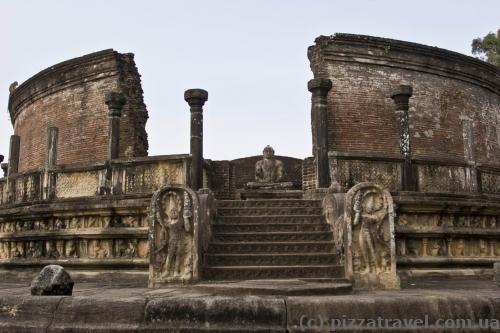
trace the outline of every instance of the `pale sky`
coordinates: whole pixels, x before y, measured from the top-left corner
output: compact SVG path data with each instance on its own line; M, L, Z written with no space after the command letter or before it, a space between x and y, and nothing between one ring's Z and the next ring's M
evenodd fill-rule
M317 36L344 32L392 38L436 46L470 55L470 41L500 28L500 1L435 1L319 1L268 0L142 1L108 0L61 1L47 0L25 1L0 0L0 153L7 157L9 137L13 132L7 109L9 85L14 81L21 83L38 72L56 63L103 49L112 48L122 53L132 52L141 75L145 101L149 114L147 128L151 155L189 153L189 107L183 99L183 91L190 88L208 89L209 97L204 110L204 157L214 159L231 159L260 154L265 145L272 144L277 154L303 158L311 155L310 110L310 94L307 90L307 81L312 77L306 51Z

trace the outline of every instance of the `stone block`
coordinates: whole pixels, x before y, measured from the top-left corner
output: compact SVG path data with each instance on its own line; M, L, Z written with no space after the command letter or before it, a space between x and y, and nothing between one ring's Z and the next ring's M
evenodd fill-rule
M258 331L267 332L285 332L286 315L285 302L280 299L273 299L253 296L239 297L212 296L208 297L182 297L171 297L157 298L149 301L145 309L145 321L159 332L166 329L175 329L179 331L188 328L194 331L202 330L215 331L254 332Z

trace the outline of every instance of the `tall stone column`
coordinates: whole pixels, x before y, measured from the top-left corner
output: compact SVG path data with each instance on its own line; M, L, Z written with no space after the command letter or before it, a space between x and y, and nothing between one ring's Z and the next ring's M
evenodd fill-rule
M203 187L203 106L208 98L208 92L202 89L191 89L185 91L184 96L185 101L189 104L191 115L191 127L190 134L191 132L190 145L191 162L190 175L190 185L192 189L196 191Z
M120 127L120 119L122 112L123 107L126 102L126 97L122 93L116 92L109 92L105 97L105 102L108 107L109 123L108 148L108 159L115 159L119 157L119 149Z
M20 136L16 135L11 135L10 140L9 154L8 167L8 174L9 176L18 172L19 159L20 149Z
M412 191L416 190L416 185L411 159L410 131L409 124L409 100L412 95L412 86L408 85L400 85L391 97L394 101L395 105L395 112L398 123L400 136L400 150L404 160L402 175L402 191Z
M328 79L316 78L318 79L313 79L308 82L308 89L312 94L312 117L314 122L313 126L315 127L315 161L317 184L317 188L328 188L330 184L328 156L328 131L327 108L327 97L328 93L332 87L332 82Z

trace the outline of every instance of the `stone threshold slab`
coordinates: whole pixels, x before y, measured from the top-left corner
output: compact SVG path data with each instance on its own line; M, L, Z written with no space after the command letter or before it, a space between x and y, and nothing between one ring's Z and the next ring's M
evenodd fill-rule
M0 281L0 332L16 333L21 332L84 332L89 333L144 332L323 332L334 331L330 325L336 319L350 319L359 324L363 321L365 326L335 327L338 332L494 332L496 326L484 327L485 323L493 325L500 323L500 288L490 280L452 279L415 279L405 281L401 291L356 291L352 294L331 296L251 296L243 295L223 296L213 292L203 292L187 286L152 290L134 282L80 283L75 285L74 296L30 296L27 284L13 281ZM366 326L370 322L377 322L377 320L413 320L413 324L401 329ZM473 327L459 330L450 328L444 329L436 324L441 319L450 321L470 320ZM418 319L428 323L429 327L423 327L419 324Z

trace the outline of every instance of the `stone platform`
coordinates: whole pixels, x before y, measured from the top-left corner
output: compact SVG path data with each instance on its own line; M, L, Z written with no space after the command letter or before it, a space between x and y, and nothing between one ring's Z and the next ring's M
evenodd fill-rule
M30 296L28 282L3 278L0 283L0 332L12 333L23 332L97 332L101 333L122 332L323 332L332 331L355 332L494 332L500 323L500 289L492 281L466 278L443 279L437 278L403 279L401 291L376 291L366 292L356 291L349 295L325 296L250 296L243 294L221 295L215 284L211 291L190 287L175 287L154 290L146 288L145 276L138 274L135 278L97 281L84 275L77 275L73 296ZM384 328L384 319L395 323L397 319L415 320L408 327L395 329ZM472 319L475 328L457 329L450 320L463 320ZM344 319L346 325L359 325L364 319L364 327L345 327L341 330L338 326L342 323L337 321L333 330L331 325L334 318ZM447 330L435 325L441 319L446 320ZM228 283L220 283L221 288L226 288ZM348 323L349 319L356 319L355 323ZM370 326L378 321L380 326ZM250 280L241 284L251 285ZM429 326L424 328L426 320Z

